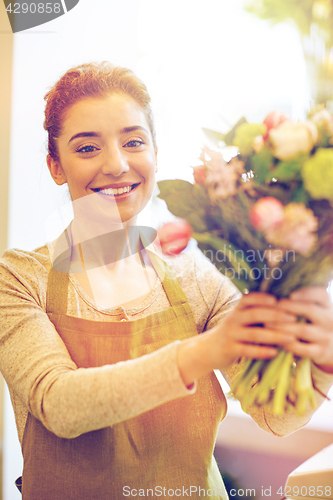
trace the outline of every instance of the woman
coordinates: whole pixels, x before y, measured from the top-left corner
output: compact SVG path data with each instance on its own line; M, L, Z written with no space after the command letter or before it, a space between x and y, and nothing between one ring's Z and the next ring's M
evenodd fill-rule
M24 500L96 500L140 496L169 498L175 496L226 499L227 495L212 453L218 425L226 413L226 401L213 370L220 368L229 381L238 373L241 357L272 358L280 345L298 355L312 357L314 383L325 394L333 381L333 312L325 289L306 289L296 292L291 299L278 302L271 295L252 293L241 298L232 284L209 263L193 255L185 254L163 261L155 252L145 231L135 227L137 217L152 196L155 180L157 150L153 120L146 88L131 71L104 63L83 65L67 72L46 96L45 127L49 137L48 168L57 185L67 183L73 204L74 216L72 224L53 244L28 252L13 250L5 252L1 262L1 369L11 393L24 460L22 493ZM261 427L276 435L287 434L307 423L312 413L301 419L289 413L278 419L266 411L253 410L252 415ZM297 324L297 315L305 315L312 323L306 326Z

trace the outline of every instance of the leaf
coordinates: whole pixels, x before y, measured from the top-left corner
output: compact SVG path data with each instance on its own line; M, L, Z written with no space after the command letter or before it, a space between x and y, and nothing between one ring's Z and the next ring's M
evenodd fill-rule
M208 245L215 251L214 258L214 264L216 260L218 263L225 262L230 262L235 271L240 275L244 275L249 276L250 280L252 275L250 266L245 259L241 257L244 253L242 250L238 249L228 241L221 238L217 236L214 236L209 233L197 234L195 233L191 236L196 239L199 243Z
M260 184L264 184L269 174L269 171L273 161L273 155L270 149L264 147L260 152L253 155L251 159L251 165L254 172L255 177L255 181Z
M300 184L293 194L292 197L291 201L293 202L302 203L306 206L307 206L310 198L309 195L302 184Z
M158 186L160 190L159 197L165 201L170 212L177 216L187 220L196 232L202 232L207 230L207 226L205 220L206 209L205 208L209 202L208 197L205 192L203 186L195 185L183 180L166 180L158 183Z
M205 128L202 128L203 131L209 139L210 139L217 145L221 142L225 142L225 134L209 129Z
M293 179L299 180L301 177L301 171L303 163L303 156L289 161L282 161L278 163L276 167L273 171L269 172L269 175L267 176L267 180L271 180L272 178L276 178L279 182L285 181L289 181Z
M247 121L245 117L241 117L243 118L240 118L230 131L224 136L224 142L228 145L233 145L233 142L237 128L244 123L247 123Z

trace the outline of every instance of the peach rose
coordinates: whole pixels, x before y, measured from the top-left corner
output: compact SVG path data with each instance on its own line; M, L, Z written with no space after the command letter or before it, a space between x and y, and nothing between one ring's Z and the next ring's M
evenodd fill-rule
M271 129L269 133L269 139L272 145L274 156L281 160L288 160L300 153L309 153L313 148L318 138L318 131L316 125L310 121L296 123L290 122L285 122L277 128Z

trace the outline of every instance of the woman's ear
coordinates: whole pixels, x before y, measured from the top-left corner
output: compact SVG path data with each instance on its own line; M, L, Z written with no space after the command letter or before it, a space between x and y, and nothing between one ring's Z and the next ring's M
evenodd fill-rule
M47 164L51 175L53 179L56 183L58 185L62 185L66 183L67 181L65 174L60 164L61 163L56 161L49 155L47 155Z

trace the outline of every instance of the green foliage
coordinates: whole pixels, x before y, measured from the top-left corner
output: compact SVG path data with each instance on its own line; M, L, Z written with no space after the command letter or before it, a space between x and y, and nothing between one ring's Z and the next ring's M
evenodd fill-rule
M315 24L322 34L323 40L325 42L327 51L331 49L333 45L333 6L331 0L249 0L246 6L246 10L251 13L256 15L264 20L270 20L273 25L282 22L290 22L294 24L302 35L310 35L311 26Z
M293 180L301 180L301 171L305 156L301 155L288 161L281 161L272 172L268 175L266 179L270 180L274 178L281 182L287 182Z
M213 129L202 128L203 131L210 140L217 146L218 146L220 142L225 142L225 134L212 130Z
M230 278L242 293L250 289L256 289L257 285L252 278L251 268L248 262L244 259L242 257L244 253L242 250L238 249L228 241L224 239L207 232L205 233L194 233L193 238L197 240L199 247L206 257L210 259L212 263L216 266L218 270Z
M314 155L308 158L304 163L302 170L302 175L305 187L311 196L316 199L323 199L333 200L333 148L318 148Z
M244 123L248 123L247 122L246 118L242 117L237 122L227 134L223 134L217 131L211 130L213 129L202 128L203 131L210 140L217 146L219 146L220 142L222 142L229 146L233 144L233 142L237 128Z
M186 219L191 225L196 232L201 232L206 231L207 228L205 218L206 211L205 208L210 202L205 190L202 186L196 184L194 185L186 181L180 180L167 180L159 182L160 193L159 197L165 200L170 211L172 213L176 216Z
M313 21L312 12L313 0L251 0L245 9L265 20L269 20L274 24L287 21L292 21L298 28L302 34L309 34L311 24Z
M302 203L306 206L308 205L309 201L309 195L302 184L299 184L297 188L295 190L292 196L291 201L293 202Z
M253 153L253 144L255 137L259 136L265 133L266 128L264 124L248 123L243 123L236 128L234 137L233 141L233 145L237 147L241 155L247 156Z
M242 117L237 122L232 128L225 136L224 143L225 141L226 145L232 145L234 140L235 135L237 130L242 124L247 123L247 122L246 118Z
M272 175L268 174L273 163L273 155L271 151L267 148L263 148L259 153L255 153L250 159L251 163L251 170L253 170L255 174L255 181L260 184L265 184L267 178L273 177L273 173Z

